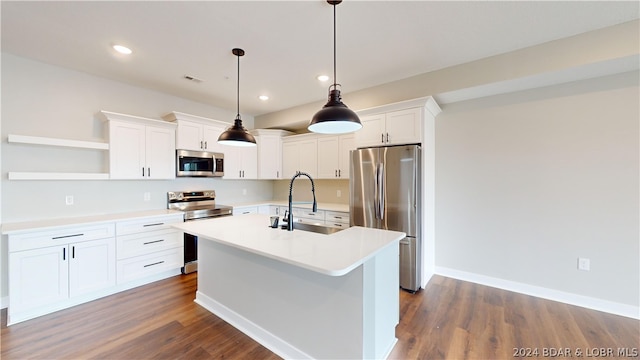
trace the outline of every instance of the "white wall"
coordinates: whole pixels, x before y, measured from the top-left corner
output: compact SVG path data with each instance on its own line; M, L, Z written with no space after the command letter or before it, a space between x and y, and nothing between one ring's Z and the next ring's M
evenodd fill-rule
M436 264L441 274L464 274L472 279L497 279L561 293L567 293L599 300L637 313L640 305L639 186L639 148L640 97L637 72L633 72L541 89L445 105L436 122ZM591 272L577 270L577 257L590 258Z
M235 118L235 113L207 105L70 70L2 53L2 118L1 223L38 219L166 208L166 191L194 189L216 189L219 204L272 199L272 185L270 181L203 179L186 178L173 180L142 181L8 181L7 171L59 171L64 172L109 171L104 151L57 148L8 143L7 134L55 137L82 140L104 139L103 124L95 115L101 110L105 110L157 119L172 110L230 122ZM3 237L0 260L2 274L0 278L0 296L7 296L6 237ZM242 118L247 128L253 128L253 118L248 116ZM65 205L65 195L74 195L75 205ZM151 192L151 201L144 201L143 192Z

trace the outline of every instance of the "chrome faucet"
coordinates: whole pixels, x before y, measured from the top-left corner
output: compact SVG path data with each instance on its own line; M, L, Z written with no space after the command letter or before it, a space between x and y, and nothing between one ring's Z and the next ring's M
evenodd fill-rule
M315 195L315 191L314 182L310 175L306 173L298 171L292 178L290 182L288 204L287 231L293 231L293 226L292 203L292 197L293 183L296 178L303 175L309 178L311 182L311 188L313 196L313 206L312 211L315 212L317 211L317 204Z

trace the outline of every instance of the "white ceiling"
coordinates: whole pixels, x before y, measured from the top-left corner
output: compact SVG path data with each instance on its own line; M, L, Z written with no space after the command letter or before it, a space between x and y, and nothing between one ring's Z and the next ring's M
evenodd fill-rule
M234 111L236 107L237 58L230 51L235 47L242 47L247 54L241 58L240 81L240 109L242 114L255 116L326 99L328 83L321 84L314 78L320 74L333 74L333 9L324 1L139 1L12 2L2 0L1 5L2 51L152 89ZM337 6L337 79L345 93L609 26L640 18L638 1L618 2L551 1L507 2L358 1L348 0ZM115 53L110 46L117 43L133 48L134 53L127 57ZM185 79L184 74L204 80L200 84ZM270 100L264 103L256 97L261 94L269 94Z

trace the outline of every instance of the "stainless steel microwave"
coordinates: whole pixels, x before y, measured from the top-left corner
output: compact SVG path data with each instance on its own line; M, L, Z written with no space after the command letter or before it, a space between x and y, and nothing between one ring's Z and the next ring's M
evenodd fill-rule
M176 177L222 177L224 174L224 155L221 153L199 151L183 150L178 149L176 152Z

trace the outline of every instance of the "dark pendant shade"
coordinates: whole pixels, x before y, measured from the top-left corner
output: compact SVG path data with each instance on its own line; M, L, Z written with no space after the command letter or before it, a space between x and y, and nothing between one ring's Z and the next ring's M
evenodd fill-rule
M236 118L234 121L234 125L221 134L218 139L218 143L225 145L242 146L256 146L256 141L254 136L247 132L247 130L242 126L242 122L240 118Z
M356 131L362 128L360 120L356 113L348 108L341 100L340 91L337 89L332 89L329 94L329 99L322 109L314 115L308 127L309 131L316 133L331 134L347 133Z

